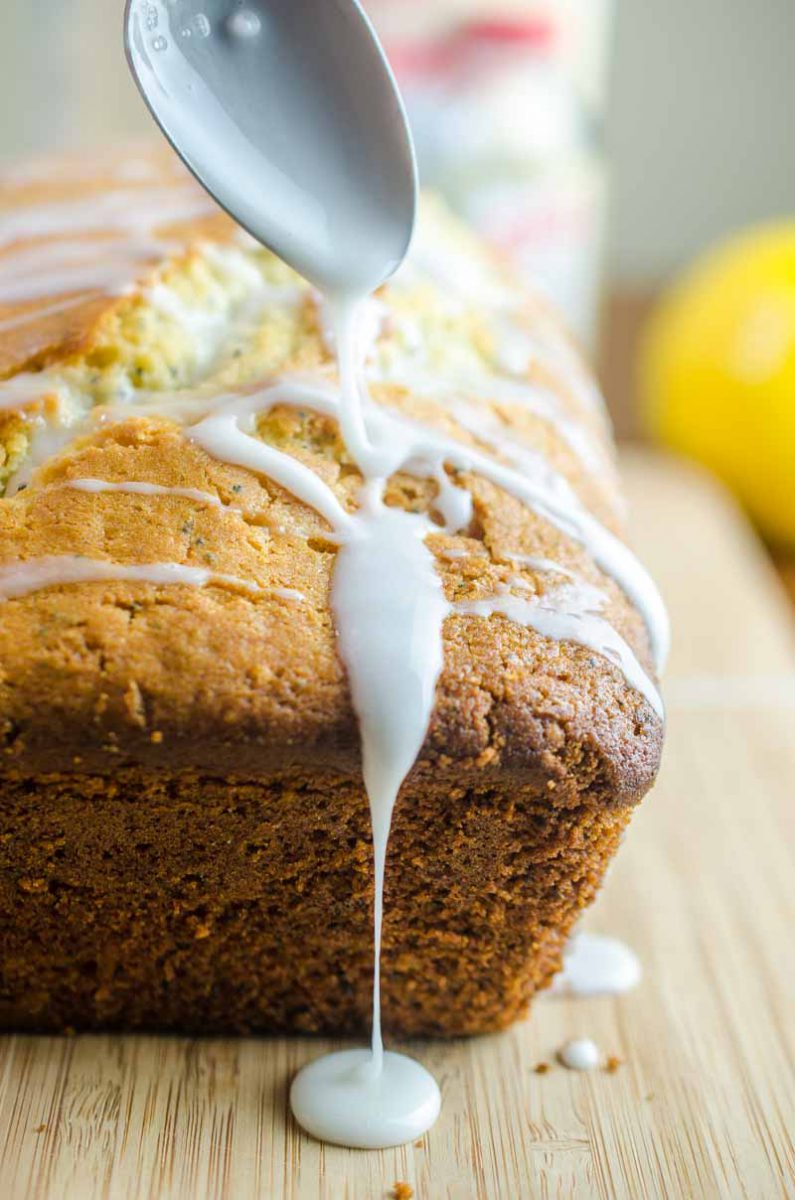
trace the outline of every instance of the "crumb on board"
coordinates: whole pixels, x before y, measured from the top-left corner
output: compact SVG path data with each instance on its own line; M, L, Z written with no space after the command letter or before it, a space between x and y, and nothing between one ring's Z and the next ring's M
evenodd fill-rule
M615 1055L611 1055L607 1057L604 1068L607 1073L614 1074L623 1064L623 1059Z
M412 1186L408 1183L404 1181L396 1181L391 1192L392 1200L412 1200L414 1193Z
M46 1131L48 1127L46 1123L42 1123L35 1127L34 1126L33 1133L40 1134Z
M535 1073L539 1075L543 1075L549 1072L550 1068L550 1063L543 1061L537 1063L533 1069Z

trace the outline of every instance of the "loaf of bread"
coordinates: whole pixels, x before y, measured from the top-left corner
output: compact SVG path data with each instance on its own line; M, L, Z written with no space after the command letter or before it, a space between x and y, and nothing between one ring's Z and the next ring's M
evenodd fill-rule
M339 543L327 511L298 498L254 453L226 453L212 414L249 412L249 434L275 464L296 461L344 514L356 510L360 481L331 408L312 398L334 393L334 359L322 302L295 274L233 226L168 156L146 151L102 161L60 160L10 172L0 183L0 978L0 1025L18 1029L167 1029L191 1031L364 1031L371 1006L373 870L359 731L329 598ZM657 771L663 730L653 654L666 640L659 600L623 542L622 510L605 411L580 359L550 313L435 202L427 199L410 259L372 304L367 379L378 411L420 430L440 448L437 465L403 463L387 484L387 505L429 517L428 547L445 591L444 658L425 744L399 795L389 844L384 912L383 1007L385 1028L405 1034L457 1035L497 1029L516 1019L559 968L567 934L596 891L630 817Z

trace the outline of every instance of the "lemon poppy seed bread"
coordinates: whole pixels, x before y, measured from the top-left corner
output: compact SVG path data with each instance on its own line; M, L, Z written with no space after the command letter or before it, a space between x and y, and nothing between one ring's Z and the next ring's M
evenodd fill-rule
M322 300L280 261L245 237L164 154L108 158L101 171L73 160L7 176L0 189L0 740L0 1022L9 1029L138 1028L196 1031L361 1031L368 1025L371 1000L373 869L360 739L330 598L340 541L323 512L300 500L270 473L210 452L195 428L232 399L252 410L251 439L311 471L345 514L356 514L362 480L331 410L310 397L337 384ZM377 410L427 432L444 451L433 471L409 464L389 478L386 505L429 518L427 541L447 599L442 667L425 744L399 795L389 846L384 913L383 1006L385 1027L408 1034L461 1034L496 1029L517 1018L558 969L569 928L593 898L634 807L655 779L662 735L649 625L624 558L622 508L605 417L583 366L551 315L440 206L428 198L410 261L372 304L368 385ZM291 384L290 402L281 402L273 381Z

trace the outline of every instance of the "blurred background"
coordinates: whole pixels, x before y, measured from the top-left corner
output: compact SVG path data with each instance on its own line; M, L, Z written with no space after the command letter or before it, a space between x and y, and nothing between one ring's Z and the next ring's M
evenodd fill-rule
M767 541L795 590L795 373L795 142L790 131L795 102L795 2L788 0L673 0L651 5L627 0L364 0L383 37L406 96L425 182L438 188L551 295L596 359L620 436L654 438L703 462L729 484ZM150 123L127 75L120 39L122 0L37 0L6 6L0 50L0 166L46 151L151 135Z

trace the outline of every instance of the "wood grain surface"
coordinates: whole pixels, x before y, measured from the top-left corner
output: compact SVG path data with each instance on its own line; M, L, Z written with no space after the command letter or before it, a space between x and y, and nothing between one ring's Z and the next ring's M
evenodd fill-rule
M737 1198L760 1200L795 1195L795 1079L792 1066L795 901L792 844L795 780L795 658L789 605L759 546L721 493L687 469L637 453L625 462L638 547L662 583L674 620L675 646L667 682L670 734L660 784L639 813L588 926L626 938L644 958L645 981L622 999L539 1000L530 1019L501 1037L409 1047L437 1074L445 1102L437 1127L417 1144L380 1154L322 1147L300 1133L287 1114L286 1090L294 1070L327 1047L311 1040L194 1040L150 1037L4 1038L0 1041L0 1200L379 1200L405 1180L420 1200L523 1200L530 1197ZM622 1062L615 1071L576 1075L555 1064L555 1048L575 1034L590 1036Z

